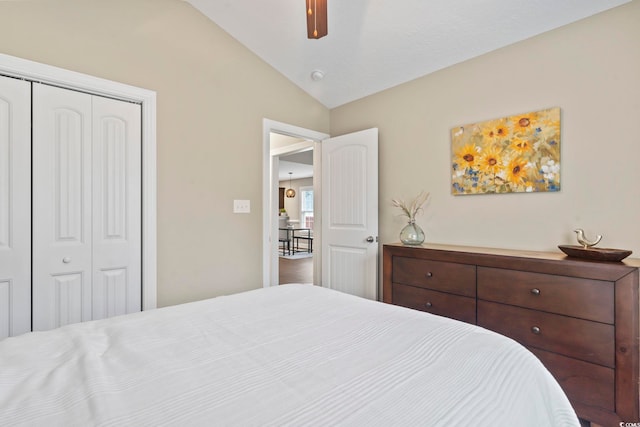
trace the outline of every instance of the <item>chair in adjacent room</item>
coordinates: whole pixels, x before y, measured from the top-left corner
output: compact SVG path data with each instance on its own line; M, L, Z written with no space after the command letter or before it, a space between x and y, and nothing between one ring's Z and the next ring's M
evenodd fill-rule
M292 243L291 232L288 228L288 216L280 216L279 219L279 245L281 245L282 255L291 255Z

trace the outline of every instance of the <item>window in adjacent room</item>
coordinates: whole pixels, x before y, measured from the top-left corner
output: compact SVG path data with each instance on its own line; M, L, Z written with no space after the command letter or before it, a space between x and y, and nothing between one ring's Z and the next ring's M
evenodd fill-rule
M300 193L301 206L300 210L301 226L302 228L306 228L313 229L314 218L313 205L314 198L313 189L312 185L305 187L300 187L299 191Z

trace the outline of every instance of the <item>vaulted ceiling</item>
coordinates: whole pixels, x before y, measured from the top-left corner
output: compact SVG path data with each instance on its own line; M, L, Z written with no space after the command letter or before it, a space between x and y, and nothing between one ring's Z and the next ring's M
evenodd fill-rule
M318 40L306 39L306 0L186 0L253 52L327 107L333 108L477 56L576 21L625 3L631 0L465 0L328 0L328 35ZM323 74L321 79L313 79L314 70Z

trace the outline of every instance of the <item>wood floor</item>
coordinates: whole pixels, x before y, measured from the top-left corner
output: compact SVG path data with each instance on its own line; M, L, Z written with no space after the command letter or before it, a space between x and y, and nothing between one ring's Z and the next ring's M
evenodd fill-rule
M313 283L313 257L298 259L286 259L279 256L279 284L296 283Z

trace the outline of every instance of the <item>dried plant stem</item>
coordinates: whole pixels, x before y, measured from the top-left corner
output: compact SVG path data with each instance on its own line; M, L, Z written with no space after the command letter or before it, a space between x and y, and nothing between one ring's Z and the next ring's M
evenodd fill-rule
M392 199L392 203L394 207L399 207L402 211L402 215L407 216L410 221L414 221L417 214L423 211L423 206L429 197L429 193L422 191L415 199L408 204L405 201L397 199Z

